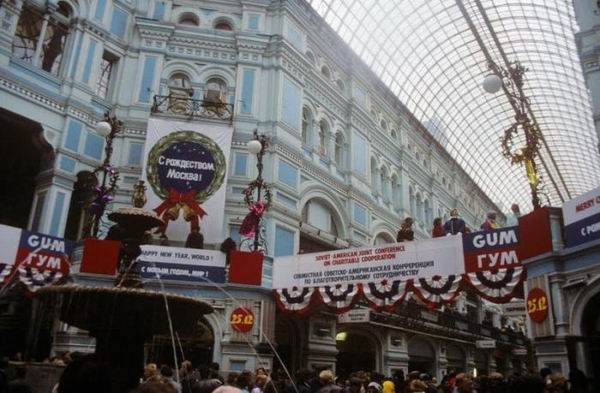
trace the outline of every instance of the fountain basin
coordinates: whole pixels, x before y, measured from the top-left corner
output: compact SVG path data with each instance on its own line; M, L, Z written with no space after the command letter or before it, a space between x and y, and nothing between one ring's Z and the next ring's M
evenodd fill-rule
M123 287L99 287L69 284L65 285L44 287L37 291L36 297L42 310L56 310L60 320L70 325L88 331L90 335L96 338L96 357L110 366L113 386L112 393L126 393L137 386L142 375L144 363L144 346L154 335L171 333L169 323L170 319L175 333L184 335L193 331L202 315L213 312L212 306L205 302L194 298L139 288ZM166 312L165 298L170 312Z
M36 296L42 303L60 305L60 319L67 324L86 330L93 334L97 331L119 329L132 329L143 335L163 334L169 332L168 320L165 308L165 295L173 320L173 328L181 332L189 330L202 315L212 313L213 309L211 305L195 298L140 288L120 287L99 287L69 284L58 286L49 286L38 289Z

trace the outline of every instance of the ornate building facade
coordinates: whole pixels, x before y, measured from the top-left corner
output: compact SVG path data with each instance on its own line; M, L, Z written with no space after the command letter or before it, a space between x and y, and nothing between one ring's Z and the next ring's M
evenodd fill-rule
M104 139L93 130L105 111L112 110L125 125L115 141L113 163L122 174L113 209L129 203L131 190L141 173L147 119L152 115L212 123L231 123L234 128L223 236L240 241L238 230L246 211L241 190L256 176L255 159L244 147L255 129L271 137L271 145L266 156L264 176L273 188L273 206L263 222L267 260L261 289L229 287L232 297L248 302L266 320L274 320L275 307L268 295L271 257L336 248L393 242L402 218L414 216L416 238L429 237L434 217L448 218L449 208L457 207L470 228L478 228L488 210L498 209L386 86L367 68L304 1L243 0L239 1L145 0L66 0L45 2L10 0L0 6L0 80L3 133L23 132L23 139L10 137L10 151L36 155L36 165L23 174L29 185L18 198L11 197L10 182L1 191L5 200L14 202L19 210L3 222L78 241L82 228L81 174L93 170L103 158ZM444 315L413 306L406 316L420 322L409 329L398 317L376 315L362 325L353 325L347 332L372 336L373 325L379 331L372 366L387 373L398 368L408 368L410 359L440 377L447 367L494 369L501 361L505 371L513 367L510 356L497 360L491 351L476 360L474 343L478 338L498 335L502 323L498 309L464 297L458 308L465 313L471 308L478 322L489 321L487 328L457 316L448 328L437 327ZM266 341L261 329L281 340L281 349L295 356L290 362L296 366L335 367L343 325L329 314L313 316L307 321L287 320L271 329L268 321L252 334L250 347ZM213 333L212 359L223 363L225 370L256 367L255 354L216 321L209 320ZM209 286L200 290L178 285L174 290L213 299L219 318L226 318L233 301ZM227 104L225 112L209 116L199 108L216 101ZM508 348L525 344L509 334L504 341ZM292 322L296 336L277 333ZM11 154L14 165L19 165L27 155ZM81 275L77 280L95 280ZM273 355L264 355L269 365Z
M579 26L579 30L576 34L576 39L584 77L591 98L595 128L600 137L600 53L597 47L600 37L598 31L598 27L600 24L600 3L592 0L575 0L573 2L576 19ZM600 144L597 149L600 151Z

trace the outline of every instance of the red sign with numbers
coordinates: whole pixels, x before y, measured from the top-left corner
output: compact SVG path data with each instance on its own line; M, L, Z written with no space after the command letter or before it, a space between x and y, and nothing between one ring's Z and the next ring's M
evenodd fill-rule
M254 324L255 318L253 313L249 309L240 307L233 310L231 314L230 321L231 326L235 331L244 333L249 332L252 328Z
M542 322L546 319L548 315L548 311L549 303L548 298L546 294L541 288L535 288L530 290L527 296L527 312L530 318L534 321L538 323Z

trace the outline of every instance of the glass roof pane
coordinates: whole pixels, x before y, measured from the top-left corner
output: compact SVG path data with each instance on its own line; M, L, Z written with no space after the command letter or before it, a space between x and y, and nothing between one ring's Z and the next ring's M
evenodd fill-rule
M523 168L511 165L501 154L500 137L512 123L515 113L503 94L489 95L481 87L482 80L488 72L486 59L455 0L308 0L311 5L422 123L433 120L442 125L446 135L439 133L435 135L462 167L493 200L507 206L514 202L531 207L530 194ZM526 69L524 91L530 100L532 112L540 127L544 139L538 164L542 179L542 202L560 206L563 200L576 196L600 184L600 161L597 150L598 142L593 122L590 100L583 78L574 36L577 27L571 2L556 0L480 0L494 32L494 37L477 7L477 0L464 0L463 4L484 44L497 64L503 64L501 53L505 53L509 61L519 61ZM494 39L498 40L501 50L496 45Z

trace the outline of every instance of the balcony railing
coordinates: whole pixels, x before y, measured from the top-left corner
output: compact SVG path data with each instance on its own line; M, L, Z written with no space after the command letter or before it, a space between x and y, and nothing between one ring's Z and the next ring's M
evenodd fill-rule
M385 313L371 312L371 321L404 327L410 329L464 339L472 339L475 337L484 337L494 339L501 343L508 345L525 345L529 341L521 332L505 331L492 327L483 326L459 313L451 311L446 311L442 312L429 309L414 302L409 302L403 304L396 309L394 313Z
M153 104L151 110L152 114L165 114L182 116L190 118L203 118L225 120L232 121L234 105L216 100L201 100L175 95L155 95L153 99Z

